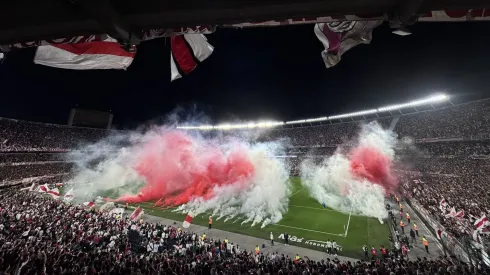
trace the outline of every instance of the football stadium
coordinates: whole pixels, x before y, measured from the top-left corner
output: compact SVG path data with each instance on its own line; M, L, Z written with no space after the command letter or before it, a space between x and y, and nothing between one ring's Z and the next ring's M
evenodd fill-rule
M486 87L488 44L489 1L479 0L456 1L440 0L414 1L363 0L199 1L89 1L29 0L5 3L0 10L0 80L4 94L0 106L0 274L89 274L199 274L203 275L240 274L384 274L458 274L479 275L490 274L490 100Z

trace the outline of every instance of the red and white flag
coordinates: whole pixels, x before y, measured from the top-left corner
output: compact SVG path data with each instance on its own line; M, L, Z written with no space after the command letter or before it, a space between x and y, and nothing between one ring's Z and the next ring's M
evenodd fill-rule
M486 215L484 215L479 219L477 219L474 223L474 225L477 230L481 230L489 224L489 222L486 217Z
M455 218L463 218L465 213L464 214L464 210L460 210L462 211L458 211L455 215Z
M138 208L134 210L134 211L130 216L130 220L134 221L138 221L138 220L141 216L143 213L142 209L143 208L139 207Z
M192 72L198 65L198 64L206 59L213 53L214 47L209 44L205 36L201 34L184 34L186 35L172 36L171 39L171 81L178 79Z
M82 204L88 208L95 206L95 202L86 202Z
M42 185L38 186L37 191L37 192L44 193L48 193L49 189L50 190L47 184Z
M54 188L54 189L49 190L47 193L53 197L54 199L58 199L60 197L60 193L58 188Z
M189 211L183 223L183 227L185 228L189 228L195 215L192 211Z
M74 198L74 190L72 187L64 196L63 200L66 202L71 202Z
M131 64L135 56L135 52L129 52L122 48L120 44L113 38L109 38L103 41L96 41L84 43L72 44L53 44L38 47L34 59L34 63L47 66L58 68L78 70L101 69L127 69Z
M341 22L319 23L315 24L314 33L323 45L325 49L321 54L326 67L329 68L334 66L339 63L343 54L359 44L369 44L372 39L372 30L378 26L384 21L380 20L369 20L367 21L347 21Z

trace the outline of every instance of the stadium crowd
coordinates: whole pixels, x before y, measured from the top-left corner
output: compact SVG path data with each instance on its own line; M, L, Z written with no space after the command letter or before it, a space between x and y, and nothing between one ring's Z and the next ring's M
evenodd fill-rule
M392 255L385 258L376 258L371 261L341 262L336 259L328 259L317 262L298 256L293 258L275 253L267 254L241 250L239 245L219 240L207 239L205 235L200 236L191 232L185 232L175 225L152 224L108 213L71 205L32 192L9 189L0 191L0 272L6 274L174 274L353 274L490 274L479 266L472 267L443 258L435 260L419 259L412 261Z
M470 235L473 219L490 214L490 141L490 99L451 107L402 116L396 125L395 132L406 141L398 150L400 157L410 164L400 169L406 191L445 226L445 230L454 236L459 237ZM444 260L407 262L392 261L369 263L313 263L304 258L299 264L290 259L267 255L258 259L247 252L220 254L220 258L208 259L201 252L199 262L194 258L178 258L168 250L158 256L140 259L124 254L118 259L103 249L96 249L81 256L84 262L90 263L84 273L105 272L108 262L119 264L112 272L116 274L128 270L134 273L144 273L154 268L192 273L233 273L238 266L246 263L247 269L266 274L272 267L273 273L302 273L307 269L311 272L337 274L339 269L348 270L347 274L369 270L384 274L388 267L397 274L411 274L406 270L422 269L431 271L445 269L452 274L465 274L459 266L455 267ZM108 134L107 130L80 128L5 119L0 119L0 182L36 181L40 184L62 182L68 178L72 164L65 161L64 153L84 143L97 141ZM62 239L63 246L41 233L44 242L36 244L26 238L12 239L30 224L32 230L39 228L46 233L49 227L47 222L37 220L35 229L32 221L12 219L13 213L29 208L30 203L19 206L20 202L38 202L42 198L26 195L23 199L2 190L6 202L1 201L2 235L0 258L1 270L14 274L14 265L5 266L5 262L21 264L30 259L24 270L50 266L52 274L66 270L83 267L65 265L71 257L77 257L78 251L85 246L79 242ZM358 129L358 122L287 129L275 129L261 134L260 140L269 140L286 137L292 147L287 153L298 156L289 160L294 175L299 172L298 166L305 155L318 156L332 154L337 145L353 138ZM63 218L76 222L76 218L64 214L83 210L49 201L44 207L51 207L57 215L57 221ZM442 199L457 210L465 210L465 215L460 219L448 218L447 213L440 210L440 203ZM391 125L391 117L377 120L385 129ZM28 242L31 246L25 251L20 251ZM98 261L96 255L106 255ZM468 274L483 274L468 270ZM204 257L208 260L208 266L204 265ZM51 233L56 225L51 222ZM65 245L71 249L65 256L66 250ZM67 273L80 274L73 270ZM396 267L403 271L396 273ZM18 256L17 260L9 259Z

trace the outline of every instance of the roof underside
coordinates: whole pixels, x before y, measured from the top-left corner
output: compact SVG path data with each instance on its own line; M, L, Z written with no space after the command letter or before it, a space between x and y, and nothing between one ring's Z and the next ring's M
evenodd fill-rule
M107 33L107 25L100 21L106 21L110 23L116 21L127 27L129 31L141 31L142 29L169 28L211 24L218 25L271 20L277 20L304 17L331 16L353 14L382 14L390 12L400 4L398 0L180 0L176 1L156 0L16 0L3 2L0 9L0 44L6 44L45 39L51 39L74 36ZM420 0L421 4L417 9L420 14L431 10L452 9L483 8L490 6L487 0ZM107 14L108 9L114 13Z

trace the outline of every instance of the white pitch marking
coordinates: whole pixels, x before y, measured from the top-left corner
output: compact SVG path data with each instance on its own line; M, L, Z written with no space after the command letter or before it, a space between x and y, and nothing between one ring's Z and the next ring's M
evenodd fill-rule
M302 188L291 195L288 197L291 198L292 197L304 189L304 187Z
M349 216L347 225L344 235L343 233L344 237L347 237L347 235L350 223L352 211L352 209L349 214Z
M288 206L303 208L311 209L315 210L326 211L334 211L338 212L336 210L330 209L325 209L312 207L297 205L291 205L291 204Z
M338 236L342 237L343 235L344 234L339 234L324 232L313 230L301 228L290 226L278 224L270 224L273 226L277 226L291 228L305 231L314 232L322 234Z

